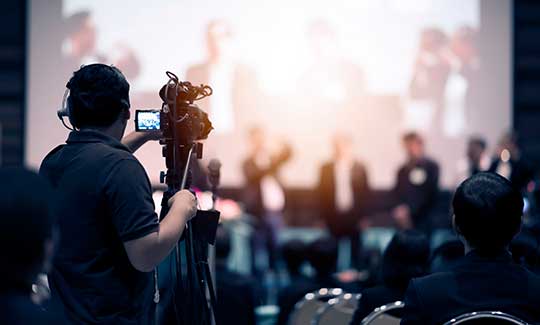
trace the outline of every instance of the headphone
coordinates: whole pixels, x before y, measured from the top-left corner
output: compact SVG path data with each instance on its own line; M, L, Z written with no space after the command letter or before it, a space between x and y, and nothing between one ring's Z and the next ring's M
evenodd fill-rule
M70 98L73 79L73 76L66 85L66 89L63 96L61 108L57 110L57 115L60 120L64 126L69 130L73 131L78 129L76 128L74 123ZM118 98L118 102L122 109L129 109L130 106L129 99L123 98ZM111 69L121 74L115 67L111 66L106 66ZM67 125L64 118L67 117L71 127ZM75 71L74 76L80 71L80 70L76 72ZM85 66L81 67L82 70Z
M64 126L65 127L69 130L73 131L75 128L72 121L71 116L70 108L72 108L68 104L67 98L68 98L70 93L70 89L68 88L67 88L63 96L62 104L61 108L57 110L57 115L60 120ZM72 127L69 127L65 122L64 117L67 117ZM68 84L66 87L70 84L68 82Z

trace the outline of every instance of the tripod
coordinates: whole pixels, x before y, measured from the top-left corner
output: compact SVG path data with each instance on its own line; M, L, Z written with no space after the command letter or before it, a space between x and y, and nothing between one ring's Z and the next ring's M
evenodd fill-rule
M170 290L164 290L169 293L164 298L164 308L162 314L158 311L156 318L156 324L215 324L217 321L215 313L216 303L216 298L208 262L208 245L214 243L219 215L218 211L204 211L198 210L196 216L187 223L181 240L183 245L178 244L160 269L170 271ZM166 175L162 175L168 187L163 196L160 220L169 212L168 201L178 191L189 188L189 166L194 149L197 148L202 151L200 144L192 143L178 145L174 144L165 149L171 151L170 155L166 155L167 169ZM210 299L210 306L207 300L207 294ZM186 263L181 263L184 258Z

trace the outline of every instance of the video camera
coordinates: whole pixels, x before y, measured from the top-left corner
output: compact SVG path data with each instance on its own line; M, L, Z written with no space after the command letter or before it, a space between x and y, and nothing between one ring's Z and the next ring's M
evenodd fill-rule
M206 112L202 111L199 107L193 104L196 101L209 96L212 94L212 89L206 85L195 86L188 82L181 82L175 74L168 71L166 73L169 78L169 82L164 85L159 92L160 97L163 101L162 110L137 110L135 117L136 131L154 131L161 130L165 140L178 135L178 140L183 143L189 143L194 141L206 139L213 128Z

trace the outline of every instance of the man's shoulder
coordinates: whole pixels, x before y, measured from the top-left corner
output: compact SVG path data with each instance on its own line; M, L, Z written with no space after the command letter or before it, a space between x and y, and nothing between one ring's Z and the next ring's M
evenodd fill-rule
M432 274L417 278L411 279L410 286L414 287L418 292L422 292L434 290L434 291L438 291L438 287L439 288L451 285L451 280L455 278L456 274L455 271L447 271L443 272L437 272Z

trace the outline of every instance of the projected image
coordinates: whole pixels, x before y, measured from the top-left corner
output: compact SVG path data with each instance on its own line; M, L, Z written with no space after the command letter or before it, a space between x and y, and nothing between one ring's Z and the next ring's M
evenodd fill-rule
M97 62L112 64L124 72L131 85L132 108L148 107L159 108L161 104L157 91L166 79L164 72L170 70L194 84L209 84L213 89L213 95L197 103L208 114L215 128L206 143L206 158L218 157L224 161L223 184L235 186L242 183L241 165L247 154L247 130L257 127L264 128L269 136L276 139L286 138L295 154L282 172L283 182L295 186L314 186L319 165L331 155L331 135L341 132L354 135L355 150L369 166L375 186L389 186L394 180L385 171L395 169L402 160L399 138L405 131L416 130L426 136L430 153L444 164L451 164L461 156L467 136L476 132L482 120L477 117L481 105L482 59L479 51L480 11L479 0L414 1L409 4L401 1L333 1L274 1L271 5L261 1L228 1L226 5L207 0L195 4L181 0L169 0L142 11L145 1L116 1L112 8L105 0L64 0L61 9L63 19L61 40L58 45L62 69L62 80L67 80L71 72L86 63ZM157 175L163 164L155 155L156 145L137 153L151 176Z

